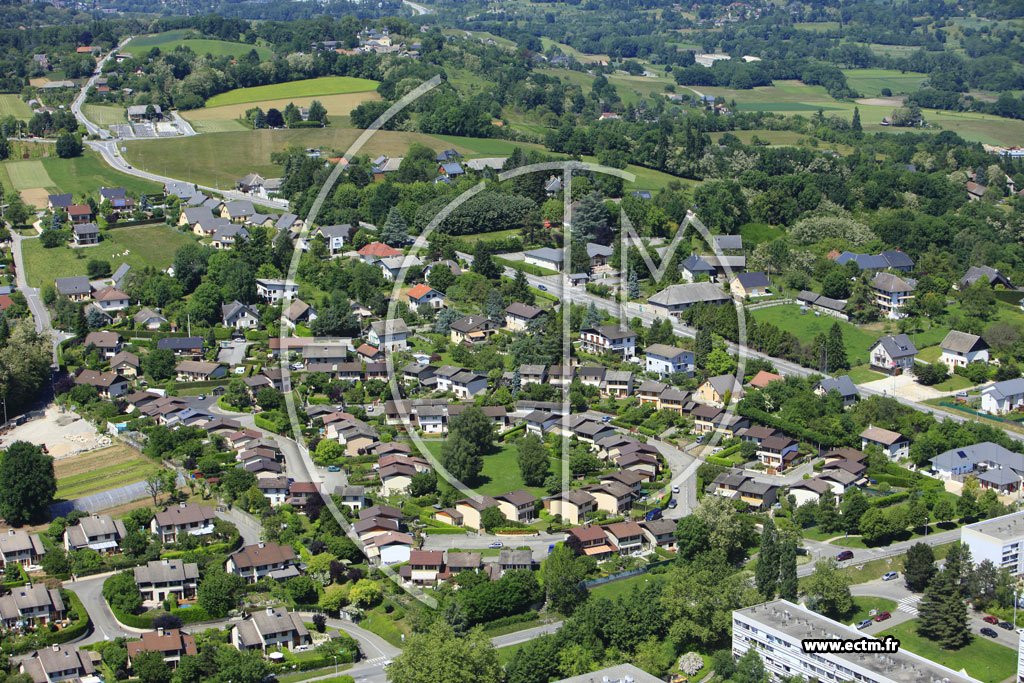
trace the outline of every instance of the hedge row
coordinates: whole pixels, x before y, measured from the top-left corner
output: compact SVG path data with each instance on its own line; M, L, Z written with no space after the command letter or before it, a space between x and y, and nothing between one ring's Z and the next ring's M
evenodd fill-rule
M536 611L528 611L523 613L502 617L492 621L484 623L479 625L483 627L484 631L502 627L509 625L527 622L536 620L539 616Z
M705 462L727 467L734 467L733 463L731 459L721 457L720 455L717 456L713 455L705 456Z
M892 495L869 499L869 502L872 507L887 507L904 501L909 498L910 494L909 492L904 491L891 494Z

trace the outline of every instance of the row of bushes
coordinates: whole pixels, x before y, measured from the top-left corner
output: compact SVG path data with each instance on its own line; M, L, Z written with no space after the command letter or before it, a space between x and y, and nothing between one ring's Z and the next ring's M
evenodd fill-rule
M705 462L731 468L733 467L733 463L731 459L725 458L719 456L713 455L705 456Z
M538 612L531 610L523 613L507 616L482 624L485 631L511 625L533 621L539 618Z
M888 507L906 500L910 497L910 492L904 491L900 491L889 495L876 498L870 498L869 502L872 507Z

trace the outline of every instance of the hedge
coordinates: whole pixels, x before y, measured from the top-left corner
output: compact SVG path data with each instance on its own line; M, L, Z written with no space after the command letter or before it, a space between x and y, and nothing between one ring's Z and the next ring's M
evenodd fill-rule
M194 381L173 382L174 389L199 388L223 386L227 386L231 380L230 378L225 378L225 379Z
M519 432L526 430L526 423L524 422L498 435L499 440L509 440L509 438L515 436Z
M13 655L18 655L53 645L66 643L82 637L88 632L91 626L90 617L77 595L69 590L61 590L61 595L67 609L68 614L74 613L77 617L73 624L64 629L54 632L48 631L45 627L34 634L20 639L15 644L4 644L3 649L4 654Z
M732 468L734 466L731 459L725 458L718 456L710 455L705 457L705 462L707 462L718 465Z
M909 492L904 491L895 493L890 495L877 498L869 499L869 502L872 507L887 507L903 501L909 498L910 494Z
M528 611L523 613L499 618L489 622L478 624L478 626L482 626L484 631L510 625L536 620L540 617L536 611Z

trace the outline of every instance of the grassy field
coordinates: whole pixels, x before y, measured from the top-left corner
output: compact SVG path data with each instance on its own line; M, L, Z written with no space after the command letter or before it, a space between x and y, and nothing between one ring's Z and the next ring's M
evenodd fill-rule
M855 596L853 599L855 607L854 614L846 621L855 624L869 617L869 612L873 610L895 612L897 608L897 603L889 599L873 597Z
M27 160L23 161L7 162L4 166L10 185L16 190L23 190L33 188L48 188L54 185L42 160Z
M235 89L215 96L206 101L207 107L216 107L226 105L258 102L266 100L320 96L375 91L379 83L375 80L338 76L331 76L269 85Z
M917 634L916 630L918 621L914 619L898 625L875 636L891 635L899 639L901 648L955 670L965 669L968 675L984 683L994 683L1014 676L1017 665L1017 655L1016 651L975 634L967 646L955 651L946 650L941 648L933 642Z
M893 94L908 93L917 90L921 82L928 76L921 73L882 69L848 69L843 71L849 85L853 89L867 97L875 97L880 95L882 88L888 88Z
M158 465L146 458L130 447L123 445L118 445L108 448L59 460L55 464L55 473L58 484L56 499L69 500L105 491L121 486L143 480L151 473L160 469Z
M860 384L884 378L886 376L881 373L869 369L868 365L865 364L854 367L847 373L855 384Z
M348 116L351 110L363 102L381 99L375 91L365 91L339 94L264 100L210 107L183 112L183 117L190 121L215 121L234 120L244 117L245 111L257 105L265 111L271 108L282 110L290 103L294 103L298 107L308 107L313 100L319 100L331 116Z
M183 30L175 30L161 33L143 36L135 39L126 47L125 51L137 56L146 54L154 47L159 48L161 52L169 52L180 46L186 46L198 55L211 54L215 57L232 56L238 58L248 55L251 50L255 49L259 55L261 61L269 61L273 59L273 52L268 48L234 42L210 39L194 38L185 38L191 31Z
M54 157L43 160L43 164L52 180L51 188L55 191L78 194L96 193L100 187L125 187L129 193L135 194L141 192L154 193L162 190L162 186L154 182L121 173L108 166L96 152L86 149L82 156L70 159L62 159Z
M526 487L520 474L517 462L517 449L510 444L502 444L498 452L492 455L483 456L483 468L481 474L476 482L463 482L468 485L472 485L476 492L483 495L495 496L515 490L526 489L536 496L541 497L547 495L544 487ZM442 442L438 441L426 441L427 445L432 454L439 457L441 452Z
M60 277L86 274L86 264L91 258L109 262L113 271L123 262L137 269L148 265L162 270L171 264L177 248L191 240L189 236L165 225L158 225L121 228L102 232L102 242L95 246L75 249L65 246L45 250L38 239L28 240L23 245L26 273L30 286L36 287ZM126 251L127 255L115 256Z
M27 120L31 118L32 114L27 104L17 94L2 94L0 97L0 117L12 116L21 120Z
M782 329L792 332L801 340L805 342L812 340L817 334L827 334L834 324L838 323L842 329L848 359L852 365L858 364L858 359L867 358L868 348L877 339L874 335L851 324L828 316L819 317L810 313L800 314L798 305L792 304L765 308L750 312L750 316L760 322L771 322Z
M120 106L92 104L85 104L82 108L83 112L87 118L97 125L104 126L115 124L123 124L127 122L126 112L126 108Z
M609 599L614 599L618 597L628 595L634 585L643 585L649 582L653 582L657 583L665 580L666 574L642 574L630 578L604 584L590 589L590 593L593 598L601 597Z

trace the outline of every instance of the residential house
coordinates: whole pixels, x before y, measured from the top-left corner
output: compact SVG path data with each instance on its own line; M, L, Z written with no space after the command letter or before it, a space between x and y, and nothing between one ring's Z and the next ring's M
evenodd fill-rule
M607 246L596 243L589 242L586 247L591 269L607 264L614 251L612 247Z
M166 318L151 308L144 307L133 316L133 320L136 326L142 327L149 330L158 330L163 324L168 322Z
M695 283L671 285L652 296L647 300L661 315L670 315L684 311L698 303L706 303L721 305L731 301L731 297L719 287L709 282L699 282Z
M989 363L989 345L979 336L955 330L951 330L942 341L940 345L942 351L939 361L945 364L952 373L956 367L963 367L974 362Z
M627 359L635 355L636 334L630 329L616 325L603 325L581 329L581 350L598 355L610 351Z
M51 211L59 209L68 209L73 203L73 195L70 193L62 193L60 194L52 194L48 195L47 204L47 209Z
M259 315L257 310L236 300L228 304L222 304L222 319L225 327L232 327L238 330L255 329L259 323Z
M137 376L140 368L140 364L139 357L135 354L125 351L121 351L112 357L110 363L111 370L124 377L133 378Z
M734 375L721 375L707 378L698 388L694 396L695 400L711 405L724 406L728 400L739 400L743 395L743 389L741 384Z
M693 375L695 369L693 352L665 344L652 344L644 350L646 359L645 370L659 375L663 377L672 374L681 373L689 377Z
M320 488L320 483L312 482L292 481L289 487L289 496L285 503L292 506L303 513L311 499L321 497Z
M903 307L914 297L913 293L916 287L916 281L899 277L890 273L880 272L875 275L870 284L875 295L875 303L889 319L895 320L904 317Z
M527 549L525 550L518 550L504 549L499 552L498 566L502 575L506 572L520 570L531 570L533 566L532 551Z
M450 338L453 343L475 343L485 341L498 330L498 324L491 320L486 316L473 314L461 318L450 325Z
M648 521L640 521L638 524L642 530L644 535L644 543L649 549L660 548L670 551L675 551L677 542L675 535L676 521L662 518Z
M257 295L269 303L275 304L282 300L289 300L297 296L298 289L298 285L294 282L290 280L277 278L256 278Z
M856 262L860 270L885 270L889 269L901 272L911 272L914 267L914 263L906 253L899 251L884 251L877 255L861 254L856 254L845 250L834 259L837 264L844 265L850 261Z
M825 492L833 490L831 486L826 480L818 478L800 480L790 485L787 490L787 494L794 497L796 505L799 506L809 502L817 503Z
M300 646L312 644L312 640L309 632L300 616L282 607L268 607L262 610L254 611L249 617L233 626L231 634L231 643L239 650L244 651L257 649L265 651L269 648L279 648L292 650Z
M618 547L620 554L625 555L641 550L646 537L643 530L636 522L629 521L610 524L603 527L610 541Z
M1012 289L1013 287L1010 281L997 269L987 266L971 266L965 275L959 282L961 289L973 286L976 282L980 280L993 287L997 285L1001 285L1007 289Z
M469 399L482 393L486 392L487 388L488 379L487 375L478 372L465 370L456 374L451 377L451 389L459 399Z
M257 213L252 203L247 200L238 200L225 203L221 209L220 217L228 220L233 223L242 224L249 222Z
M118 188L110 188L102 187L99 189L100 199L100 204L110 204L116 215L121 216L131 212L133 210L135 203L133 199L127 195L127 191L124 187Z
M775 474L780 473L787 469L792 462L799 454L799 445L797 441L788 437L780 435L773 435L763 440L758 447L757 454L760 461L765 467L769 474Z
M247 583L254 583L265 577L269 577L276 580L282 580L298 574L296 567L297 557L291 546L270 542L262 542L245 546L229 556L224 569L229 573L243 577Z
M426 310L438 310L444 306L445 297L442 293L425 284L421 283L410 289L407 293L410 307L414 308L419 314Z
M860 435L861 441L861 450L865 449L870 445L877 445L890 460L895 460L908 457L910 440L897 432L869 425Z
M633 488L613 480L607 480L598 485L587 486L583 489L594 497L597 502L597 509L607 511L611 517L622 516L630 509L634 495Z
M397 257L402 256L403 252L399 249L387 245L381 242L374 241L368 244L357 251L362 260L368 263L375 263L384 258Z
M1005 495L1018 492L1024 477L1024 454L1011 451L993 442L982 442L968 446L948 450L931 459L932 467L935 473L943 479L962 479L968 475L975 476L982 488L992 488Z
M29 658L21 660L18 672L29 675L34 683L54 683L60 681L78 681L95 675L96 670L89 652L77 649L74 645L65 644L37 650Z
M39 583L12 587L9 593L0 597L0 622L7 631L16 628L33 628L60 621L66 617L66 609L59 590L55 588L48 589L44 583Z
M857 401L859 394L857 387L848 375L844 375L834 378L827 378L819 381L814 390L817 395L824 396L832 391L836 391L839 395L844 407L848 407L852 405Z
M434 584L437 580L439 575L443 573L445 565L444 558L444 551L411 550L408 568L408 579L417 584Z
M129 389L128 382L125 378L111 372L101 372L82 368L74 379L75 384L93 386L98 392L99 396L106 399L117 398L127 393Z
M611 482L621 484L627 487L633 495L639 497L645 477L639 473L629 470L621 470L602 475L600 478L602 483Z
M141 639L136 641L130 641L125 644L128 654L128 664L130 669L133 658L144 652L158 652L171 669L176 669L182 656L186 655L193 656L198 655L194 636L182 632L178 629L168 629L160 628L155 631L146 632L141 635Z
M366 548L367 555L372 559L378 559L381 564L388 565L409 561L413 539L408 533L390 532L374 537Z
M354 510L359 510L366 506L367 500L364 486L346 485L335 488L335 495L340 496L340 505Z
M511 331L525 331L532 322L540 318L545 313L542 309L529 305L517 302L514 302L505 308L505 328Z
M1024 407L1024 378L1017 378L994 383L983 389L981 405L983 411L995 415L1002 415Z
M55 283L55 287L58 294L65 296L76 302L84 301L90 299L92 294L92 288L88 278L85 276L72 276L56 278Z
M660 467L660 462L656 456L648 452L637 450L630 452L623 452L615 458L615 463L622 469L632 471L644 477L650 481L657 477Z
M555 271L561 271L564 263L564 250L545 247L524 252L524 263Z
M349 224L320 226L311 230L311 237L322 236L325 242L329 252L332 257L344 251L344 245L349 242L353 233L353 226Z
M198 336L190 337L166 337L162 338L157 341L157 348L172 350L176 356L198 356L202 354L204 342L203 338Z
M98 226L94 223L88 222L77 222L73 224L73 240L76 245L81 246L98 244L100 240L100 234Z
M875 341L868 350L870 367L875 370L894 375L913 369L917 350L913 342L905 333L882 337Z
M146 565L133 570L135 582L141 594L144 604L153 606L173 596L179 601L195 599L199 575L198 566L194 563L186 563L179 559L150 560Z
M109 286L101 289L94 294L93 298L97 306L104 312L109 312L123 310L129 306L129 298L127 294L120 290Z
M525 490L516 490L494 497L501 512L511 521L529 524L535 519L535 506L537 499L534 495Z
M712 247L715 252L730 251L742 251L743 247L743 238L739 235L714 235L712 238Z
M400 278L409 268L416 267L421 267L425 264L417 255L409 255L395 256L382 258L376 262L380 268L385 279L389 281L394 281Z
M80 518L77 524L66 527L63 536L63 545L68 552L88 548L104 555L121 552L121 542L127 533L124 522L119 519L115 519L110 515L93 513L87 517Z
M763 510L768 509L776 502L778 487L772 484L758 482L750 476L741 472L733 470L719 474L707 489L708 493L746 502L754 510Z
M746 272L737 274L730 282L730 290L734 296L739 298L756 297L762 297L770 294L769 288L770 282L766 272L760 271L754 272Z
M177 380L190 382L199 381L208 381L225 376L226 368L222 365L215 362L210 362L189 360L185 360L178 363L175 369Z
M158 536L161 542L166 544L177 542L179 536L186 534L197 536L206 535L213 532L214 511L212 507L191 503L182 503L178 506L169 508L156 514L151 522L151 531Z
M569 524L578 525L583 522L587 514L595 512L597 508L597 500L590 494L577 488L559 493L544 499L544 507L552 516L559 516Z
M585 555L600 560L606 559L618 551L618 547L613 543L603 528L597 525L576 527L569 530L569 535L578 540Z
M284 504L288 498L290 483L288 477L281 475L279 476L265 476L257 479L256 485L261 494L267 499L272 507Z
M715 268L708 263L694 252L680 263L680 269L685 280L691 283L696 282L705 278L710 279L715 276Z
M633 375L632 371L622 370L620 371L608 371L605 376L605 380L603 388L603 393L607 396L615 398L627 398L633 394Z
M24 567L31 567L38 566L42 557L46 551L38 534L30 533L20 529L10 529L4 534L0 534L0 560L5 568L10 564L18 564Z
M456 552L448 551L446 559L447 571L451 576L455 576L462 571L472 571L477 574L483 566L482 557L482 553L478 552Z
M293 330L300 324L308 324L317 319L317 313L310 305L300 299L295 298L282 312L282 316L286 325Z
M456 511L462 515L463 525L470 528L475 529L482 530L481 514L486 508L495 507L502 509L498 500L489 496L483 495L465 499L456 502L454 507Z
M87 350L91 345L98 351L102 353L105 358L113 358L121 349L121 336L117 332L109 331L95 331L87 333L83 345Z
M358 537L361 542L366 543L376 536L400 531L400 526L399 521L395 519L384 517L370 517L372 518L362 519L354 524L353 528Z
M830 298L805 290L799 293L796 298L801 303L802 307L810 308L819 314L829 315L843 320L847 320L849 316L845 312L847 301Z
M366 340L373 346L386 352L405 351L408 347L408 341L411 331L401 318L385 320L372 322Z

